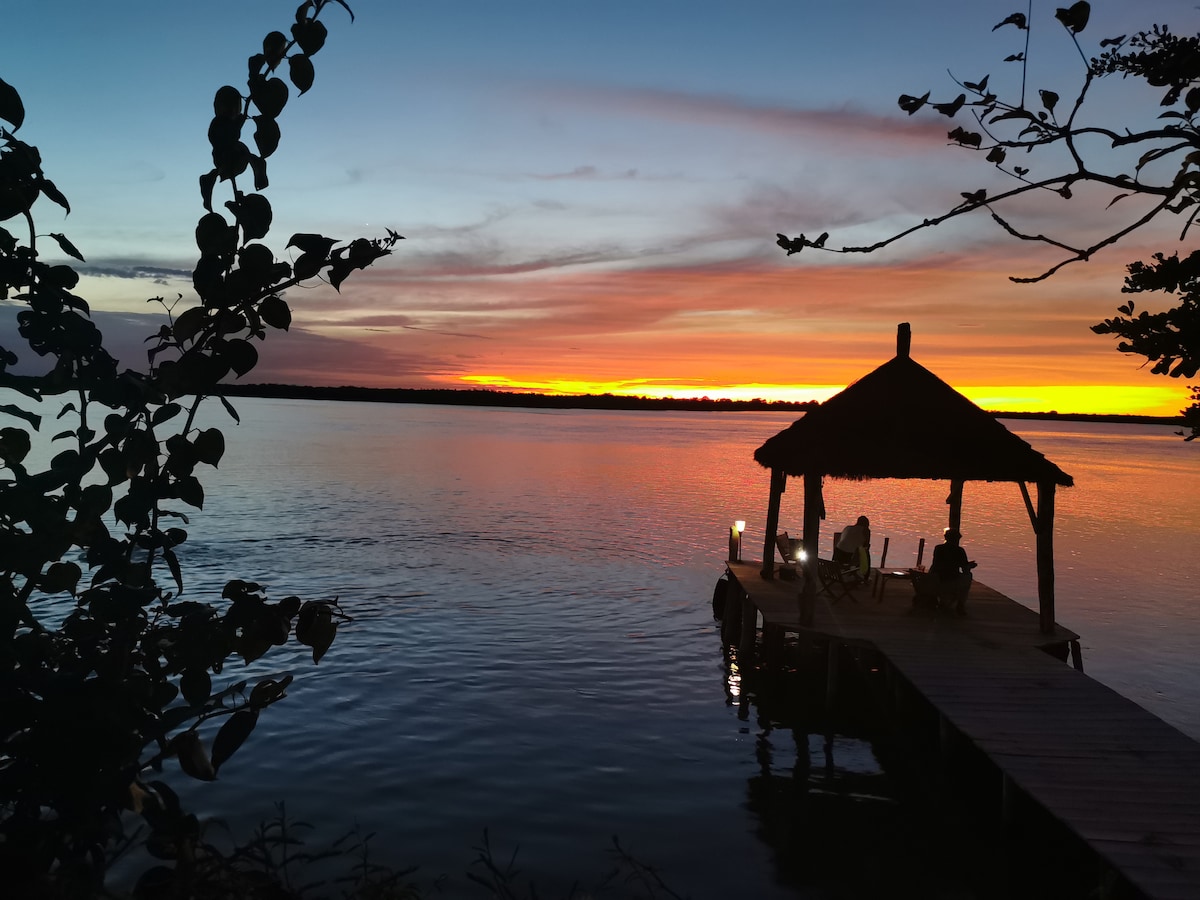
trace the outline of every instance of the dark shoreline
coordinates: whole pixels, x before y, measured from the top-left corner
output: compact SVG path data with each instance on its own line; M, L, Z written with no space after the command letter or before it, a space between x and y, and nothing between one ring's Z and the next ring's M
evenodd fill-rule
M740 400L701 398L679 399L622 396L610 394L592 395L551 395L478 389L431 389L371 388L347 386L327 387L283 384L227 384L221 386L220 393L228 397L261 397L265 398L477 406L515 408L621 410L732 411L804 411L816 405L815 401L774 401L762 399ZM1040 412L992 412L998 418L1174 425L1183 425L1182 416Z

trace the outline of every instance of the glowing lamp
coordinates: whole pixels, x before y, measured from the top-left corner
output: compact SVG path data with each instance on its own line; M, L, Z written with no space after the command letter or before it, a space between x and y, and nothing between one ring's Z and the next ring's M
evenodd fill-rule
M729 535L729 551L728 560L741 562L741 544L742 534L745 528L745 520L737 520L731 525Z

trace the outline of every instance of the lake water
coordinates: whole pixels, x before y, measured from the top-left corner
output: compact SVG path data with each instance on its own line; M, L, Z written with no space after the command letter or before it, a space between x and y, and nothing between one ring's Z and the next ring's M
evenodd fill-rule
M500 859L518 850L517 865L543 896L565 896L568 883L605 872L612 835L681 894L697 898L870 896L781 871L756 789L765 746L789 768L804 738L781 738L731 706L720 641L709 606L732 520L746 519L746 558L761 546L769 477L751 458L756 447L795 418L791 413L738 413L545 411L259 400L236 400L243 426L212 410L229 447L181 554L188 593L201 598L234 577L260 581L272 596L339 597L353 618L317 668L297 652L271 653L254 670L292 670L298 679L214 784L188 791L195 805L243 830L286 799L290 815L321 824L318 834L330 840L355 823L378 833L372 845L383 860L421 866L415 878L446 896L479 895L464 877L486 828ZM1075 478L1077 487L1059 490L1056 539L1058 620L1081 635L1087 672L1200 739L1200 618L1194 550L1199 543L1200 447L1185 443L1168 427L1012 421L1005 423ZM936 540L946 519L945 482L829 482L825 485L829 531L870 514L876 551L889 536L893 564L914 563L917 538ZM963 539L984 582L1036 608L1033 533L1016 485L966 485ZM879 774L870 744L845 737L834 742L837 765L846 773ZM784 496L781 526L798 533L803 493L795 481ZM902 872L892 895L908 896ZM960 884L955 897L983 896Z

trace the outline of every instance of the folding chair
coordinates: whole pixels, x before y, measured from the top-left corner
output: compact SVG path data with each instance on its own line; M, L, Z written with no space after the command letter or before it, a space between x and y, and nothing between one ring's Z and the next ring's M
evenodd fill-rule
M817 593L828 595L832 603L836 604L843 597L848 598L853 602L857 602L851 591L851 586L846 577L853 573L855 569L848 569L841 564L827 559L817 558L817 574L820 587Z
M776 538L776 545L783 562L780 568L780 576L785 580L794 580L797 576L797 567L800 560L801 540L789 536L788 532L784 531L778 534Z

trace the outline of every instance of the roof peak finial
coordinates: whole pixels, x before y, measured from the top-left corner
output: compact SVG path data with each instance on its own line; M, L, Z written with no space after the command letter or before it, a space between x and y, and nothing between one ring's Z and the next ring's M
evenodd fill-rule
M897 336L897 357L904 357L906 358L910 356L911 337L911 328L910 323L905 322L898 325Z

